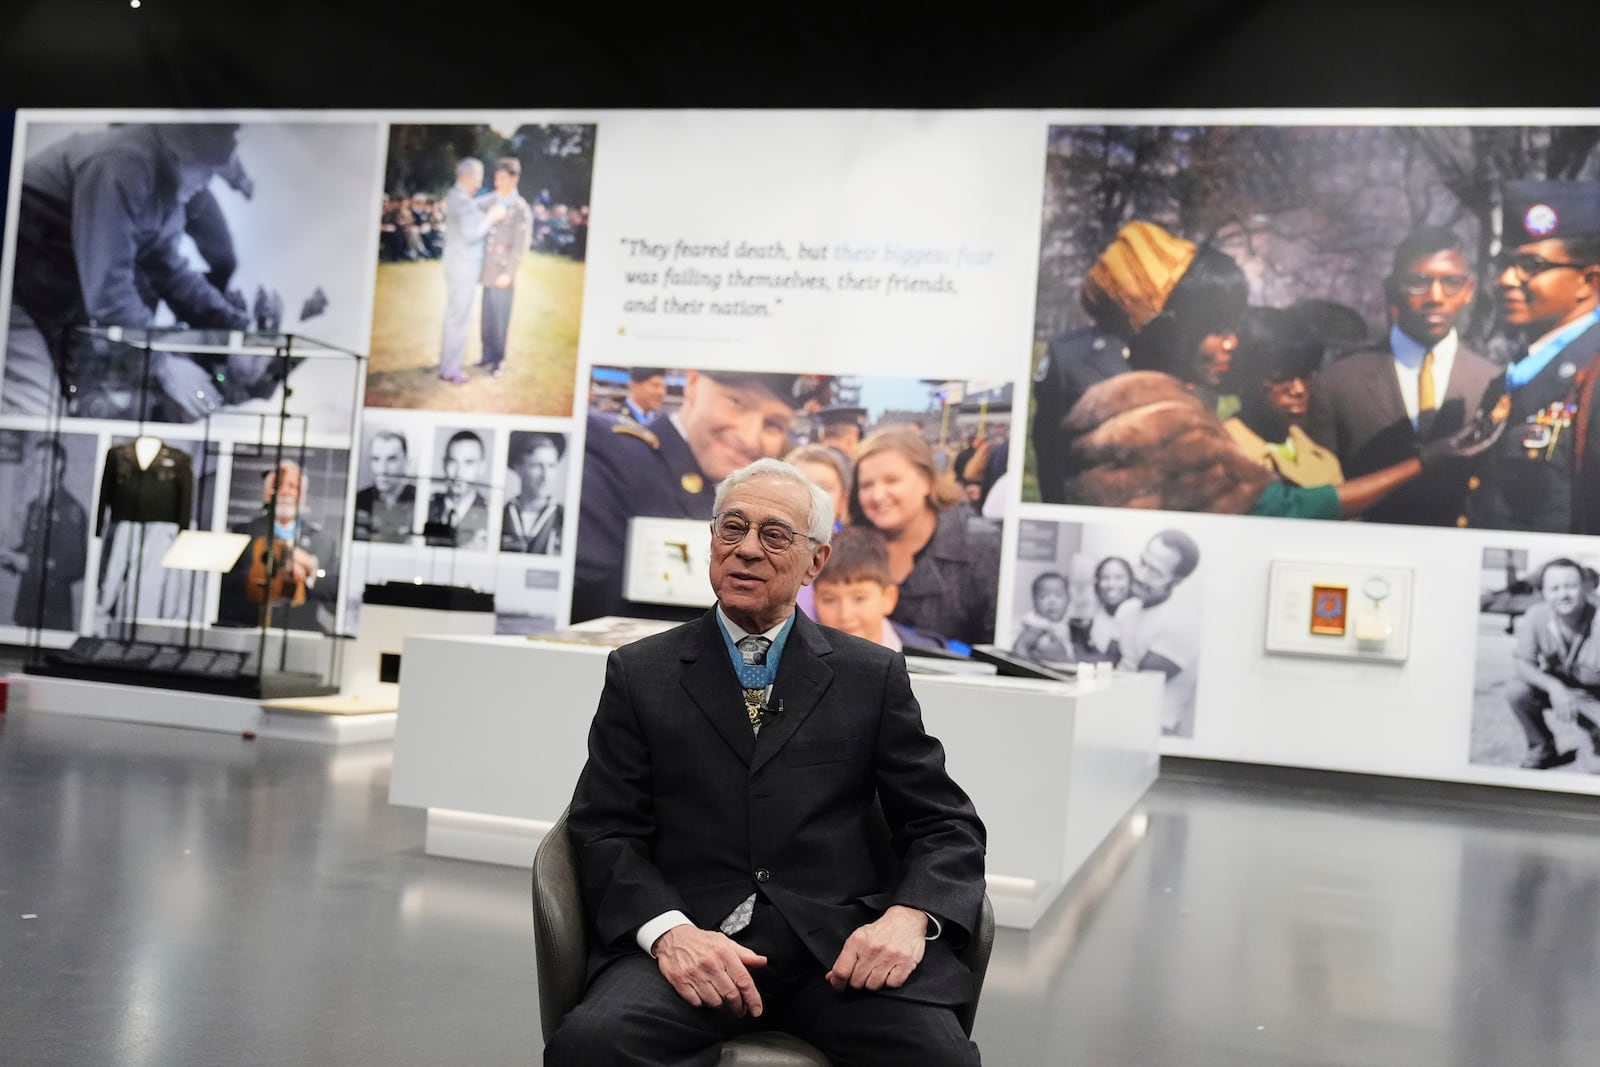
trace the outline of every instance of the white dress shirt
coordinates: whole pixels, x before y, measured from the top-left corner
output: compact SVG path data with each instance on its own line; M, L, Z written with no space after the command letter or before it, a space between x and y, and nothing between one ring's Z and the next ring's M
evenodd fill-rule
M1442 405L1452 369L1458 343L1457 333L1453 329L1431 349L1394 326L1389 337L1397 380L1405 409L1415 429L1419 422L1419 384L1422 361L1430 349L1434 354L1432 373L1434 383L1436 404Z

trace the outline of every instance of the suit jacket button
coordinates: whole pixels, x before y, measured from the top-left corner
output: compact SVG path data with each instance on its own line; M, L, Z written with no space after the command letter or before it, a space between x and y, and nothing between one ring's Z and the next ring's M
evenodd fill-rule
M755 878L758 883L764 884L770 881L771 873L767 868L760 868L755 873Z

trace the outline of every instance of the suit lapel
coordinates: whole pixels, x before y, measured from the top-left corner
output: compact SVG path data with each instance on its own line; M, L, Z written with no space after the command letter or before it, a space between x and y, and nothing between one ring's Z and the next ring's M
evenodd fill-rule
M797 610L793 631L783 651L772 699L775 704L781 701L782 713L763 726L751 767L752 774L760 770L794 735L815 709L833 679L833 672L823 658L833 650L815 624Z
M743 704L741 690L730 661L712 608L702 619L698 641L692 641L683 653L684 669L679 681L689 697L705 715L715 730L744 763L750 764L755 749L755 737Z
M1406 410L1404 399L1401 394L1391 346L1385 341L1380 352L1374 353L1374 372L1362 376L1369 385L1371 401L1370 411L1374 414L1377 433L1381 433L1393 426L1403 422L1409 430L1411 420Z

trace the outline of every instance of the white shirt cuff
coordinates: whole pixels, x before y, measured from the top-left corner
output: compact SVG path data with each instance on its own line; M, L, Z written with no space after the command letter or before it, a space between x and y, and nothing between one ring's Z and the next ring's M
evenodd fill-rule
M925 934L925 940L931 941L940 937L942 933L942 924L932 913L924 912L932 928L932 933Z
M689 918L680 910L671 910L643 924L637 932L636 940L641 950L655 958L652 948L657 939L667 931L678 926L691 924Z

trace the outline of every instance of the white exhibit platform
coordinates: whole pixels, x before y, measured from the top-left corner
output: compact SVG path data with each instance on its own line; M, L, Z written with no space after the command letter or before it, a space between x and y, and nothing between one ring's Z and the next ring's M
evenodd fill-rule
M395 712L314 711L280 706L267 707L251 699L168 689L19 674L8 676L11 708L20 713L59 714L114 721L202 730L335 746L389 740L395 735Z
M1137 802L1158 774L1161 676L1119 674L1069 684L1003 678L913 675L912 682L928 730L943 742L951 775L970 794L988 830L989 893L1000 925L1030 929ZM393 803L427 809L427 853L530 868L539 840L568 804L585 759L588 728L603 684L607 648L512 637L429 637L407 638L403 658L401 699L390 798Z

